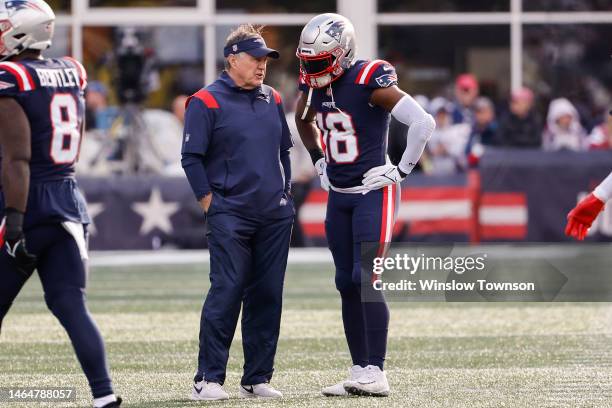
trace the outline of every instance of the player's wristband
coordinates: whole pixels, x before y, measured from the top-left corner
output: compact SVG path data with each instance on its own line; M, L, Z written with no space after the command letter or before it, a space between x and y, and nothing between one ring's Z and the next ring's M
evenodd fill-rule
M5 209L6 223L6 228L5 239L8 241L19 239L23 233L23 229L24 213L14 208L9 207Z
M319 159L324 158L324 156L323 152L320 148L316 147L318 148L309 149L308 151L311 157L312 163L315 164L317 163Z

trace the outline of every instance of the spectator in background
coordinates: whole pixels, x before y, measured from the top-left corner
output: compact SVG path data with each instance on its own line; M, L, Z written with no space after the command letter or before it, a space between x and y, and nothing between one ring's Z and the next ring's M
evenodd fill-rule
M108 107L106 103L106 90L101 83L94 83L94 87L86 94L88 114L93 117L92 122L98 122L95 126L89 129L81 145L79 159L77 166L80 171L87 174L101 176L120 171L126 172L124 153L129 150L124 142L129 139L132 149L137 146L140 154L139 158L142 168L149 172L171 176L183 175L183 171L180 161L180 154L182 143L182 132L186 97L182 95L177 96L172 103L173 112L160 109L146 109L140 110L136 121L130 122L131 114L123 108ZM132 134L129 125L137 122L140 127L138 134Z
M101 176L105 176L111 173L111 168L109 168L107 158L111 153L113 149L113 141L111 137L111 130L115 122L120 115L120 111L118 107L114 106L109 106L108 89L102 82L98 81L89 82L85 92L86 104L86 117L85 121L86 133L85 137L82 139L79 152L79 159L76 164L78 172L82 174Z
M497 136L498 125L496 119L494 103L487 97L480 97L474 102L475 114L475 120L472 128L471 139L475 139L479 143L483 145L498 145Z
M542 125L541 120L533 108L534 104L534 93L528 88L524 87L512 92L509 108L509 111L500 118L498 138L499 144L510 147L531 148L539 148L542 144Z
M607 113L605 114L606 118L604 122L594 128L593 129L589 137L589 147L591 150L604 149L612 149L612 109L609 114Z
M93 81L88 84L86 91L86 130L94 130L109 131L119 112L117 107L108 105L108 88L101 82L97 81Z
M551 101L547 117L547 127L543 134L543 146L545 150L554 151L566 149L576 151L585 150L588 142L585 131L580 123L578 112L570 101L565 98L559 98Z
M184 124L185 110L186 103L188 99L188 95L181 95L176 96L172 103L172 111L175 117L179 120L181 124Z
M437 97L431 101L429 110L434 117L436 122L436 128L430 140L427 145L422 162L423 169L427 174L438 175L445 175L455 173L463 167L463 159L466 146L471 129L471 125L466 123L457 124L453 124L452 119L453 106L449 101L442 97Z
M183 131L185 112L185 103L187 100L187 96L181 94L174 98L171 106L172 112L160 109L148 109L144 111L143 116L149 134L148 137L150 142L159 162L154 169L156 173L172 176L178 176L183 174L183 171L180 160L180 154L182 145Z
M415 101L425 110L428 111L429 106L430 102L428 97L424 95L420 94L414 96Z
M474 119L474 103L479 94L479 85L475 76L467 73L458 76L455 83L455 102L452 114L452 121L454 124L465 123L472 124Z
M477 165L480 157L484 151L483 146L491 146L499 144L498 137L498 126L495 115L495 108L493 103L488 97L478 97L474 104L475 112L475 119L468 142L466 146L466 155L470 166L473 167Z

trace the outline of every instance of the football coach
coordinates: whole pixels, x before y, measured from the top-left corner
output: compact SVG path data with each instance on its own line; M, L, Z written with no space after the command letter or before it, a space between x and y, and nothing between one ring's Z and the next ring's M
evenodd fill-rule
M229 398L223 387L230 347L242 305L242 340L245 362L239 391L241 397L283 397L270 385L280 326L283 285L291 232L295 213L290 192L290 168L289 149L293 146L290 132L285 117L280 96L272 87L263 84L268 58L279 59L279 53L267 47L259 28L243 24L229 35L224 49L225 70L216 81L187 99L182 154L182 165L192 188L207 218L210 256L210 288L202 310L200 328L198 366L191 395L194 400L219 400Z

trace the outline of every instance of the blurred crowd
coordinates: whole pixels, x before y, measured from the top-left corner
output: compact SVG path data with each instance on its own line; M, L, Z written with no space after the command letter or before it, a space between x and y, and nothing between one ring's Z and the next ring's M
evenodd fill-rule
M546 117L542 118L537 108L534 92L527 88L516 89L505 102L497 104L489 98L480 94L479 83L474 75L462 74L455 79L452 98L415 95L415 100L434 117L437 126L419 164L419 170L428 175L451 175L477 166L479 159L488 147L541 149L545 152L562 150L583 151L598 149L612 149L612 115L605 114L598 120L582 120L577 108L566 98L553 99L548 106ZM80 173L92 176L144 173L166 176L182 176L183 172L180 164L183 127L187 95L178 92L166 109L150 109L138 104L110 104L109 90L102 82L91 81L86 94L86 134L78 163ZM291 152L291 159L294 202L298 213L310 192L317 184L315 171L309 154L301 142L294 121L296 94L284 98L287 121L292 131L295 145ZM392 163L398 163L405 149L407 129L405 125L391 118L388 151ZM307 243L300 224L296 223L292 237L292 246L302 246Z
M110 104L109 90L102 82L94 81L88 85L86 96L86 135L82 145L78 164L81 174L96 176L115 174L149 173L170 176L182 175L182 169L180 165L180 156L185 108L187 95L179 94L173 99L170 109L147 109L140 105L128 104L115 106Z
M571 101L565 98L554 99L550 102L545 119L541 117L536 108L534 92L530 88L523 87L512 92L505 106L497 106L490 98L480 95L479 84L474 75L462 74L456 78L454 86L454 97L450 99L439 96L430 99L423 95L415 95L417 102L435 118L437 127L427 147L420 164L423 173L437 175L453 174L475 166L487 147L492 146L496 147L541 149L546 152L563 150L582 151L612 148L612 116L605 113L589 128L590 121L580 117L578 110ZM402 124L392 120L389 136L389 154L392 161L396 162L403 153L406 131Z
M425 174L446 175L460 172L476 165L487 147L528 148L549 151L567 150L580 151L612 148L612 116L607 113L594 121L581 118L579 111L569 99L559 98L551 100L544 119L536 107L536 98L533 91L525 87L512 92L507 101L497 104L489 98L481 95L478 81L473 74L463 74L456 77L452 99L439 96L429 98L424 95L414 95L417 102L435 118L437 126L420 163L420 168ZM109 91L103 83L95 81L90 84L86 95L87 107L87 134L82 147L79 165L83 174L96 175L121 174L143 172L172 176L181 175L180 154L186 95L180 94L174 98L169 109L145 109L139 106L113 106L109 104ZM293 150L294 177L298 190L308 185L314 176L309 156L295 136L297 146ZM403 124L392 119L389 132L389 155L392 162L398 162L404 150L407 130ZM288 124L293 124L293 106L286 106Z

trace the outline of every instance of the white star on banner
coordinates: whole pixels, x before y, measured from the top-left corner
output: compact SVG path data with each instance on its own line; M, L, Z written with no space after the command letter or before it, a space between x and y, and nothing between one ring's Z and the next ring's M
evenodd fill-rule
M90 217L91 222L88 227L88 232L92 235L96 235L98 231L97 230L95 222L95 218L104 211L104 205L101 203L88 203L87 205L88 213Z
M132 209L137 213L143 217L143 222L140 231L140 235L145 235L157 228L167 234L172 233L173 229L170 217L176 213L180 207L179 203L173 202L164 203L160 189L155 187L152 191L148 202L137 202L132 205Z

